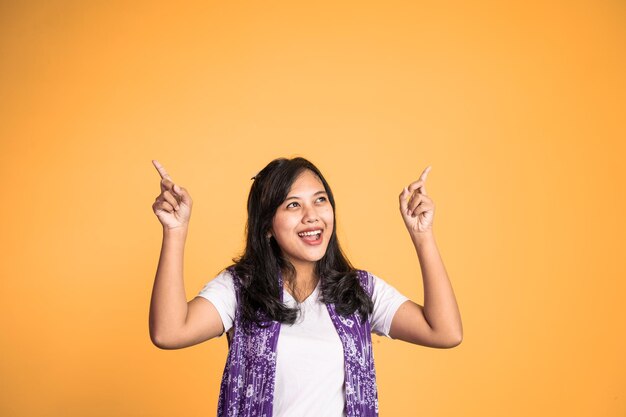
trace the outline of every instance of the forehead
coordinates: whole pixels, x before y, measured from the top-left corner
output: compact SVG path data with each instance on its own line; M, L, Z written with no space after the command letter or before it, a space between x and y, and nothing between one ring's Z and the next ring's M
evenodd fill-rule
M307 169L300 173L292 185L290 189L290 194L295 193L306 191L316 192L317 191L325 191L323 184L317 175L313 172Z

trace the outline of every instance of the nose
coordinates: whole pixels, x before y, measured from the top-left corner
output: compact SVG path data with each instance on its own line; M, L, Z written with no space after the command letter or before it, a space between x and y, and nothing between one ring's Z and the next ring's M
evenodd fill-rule
M303 216L302 222L305 223L314 223L318 221L319 217L316 210L314 206L308 206L305 210Z

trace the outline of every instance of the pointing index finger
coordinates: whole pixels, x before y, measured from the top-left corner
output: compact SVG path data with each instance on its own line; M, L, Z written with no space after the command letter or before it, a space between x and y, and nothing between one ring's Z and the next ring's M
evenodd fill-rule
M429 166L425 168L420 177L420 180L424 182L425 182L428 175L432 167L429 164ZM419 187L422 194L427 195L427 193L425 185L423 185Z
M412 192L416 190L418 190L420 194L427 195L425 184L427 176L430 171L432 167L428 166L422 173L417 181L416 181L412 183L408 186L408 191Z
M154 165L162 179L170 179L171 181L171 178L163 166L156 160L152 160L153 165Z

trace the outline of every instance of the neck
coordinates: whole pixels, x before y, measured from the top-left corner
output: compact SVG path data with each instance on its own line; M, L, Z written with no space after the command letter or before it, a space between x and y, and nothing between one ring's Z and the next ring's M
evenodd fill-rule
M289 282L295 286L306 288L307 287L313 287L317 284L318 278L315 269L316 263L310 263L300 264L291 262L295 270L295 276L291 276L287 271L283 271L283 276L285 277L285 281Z
M300 303L307 299L312 293L317 285L319 280L315 272L315 264L300 265L294 264L295 272L295 276L291 276L283 270L284 283L284 287L297 302Z

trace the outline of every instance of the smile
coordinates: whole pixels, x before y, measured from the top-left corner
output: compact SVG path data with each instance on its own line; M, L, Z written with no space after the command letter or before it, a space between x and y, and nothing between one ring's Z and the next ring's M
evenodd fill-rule
M315 230L311 231L303 232L298 233L298 235L302 237L306 236L321 235L322 231L320 228L319 230Z
M320 244L322 241L321 237L322 233L322 229L318 229L316 230L312 230L303 232L299 232L298 235L305 243L312 245Z

